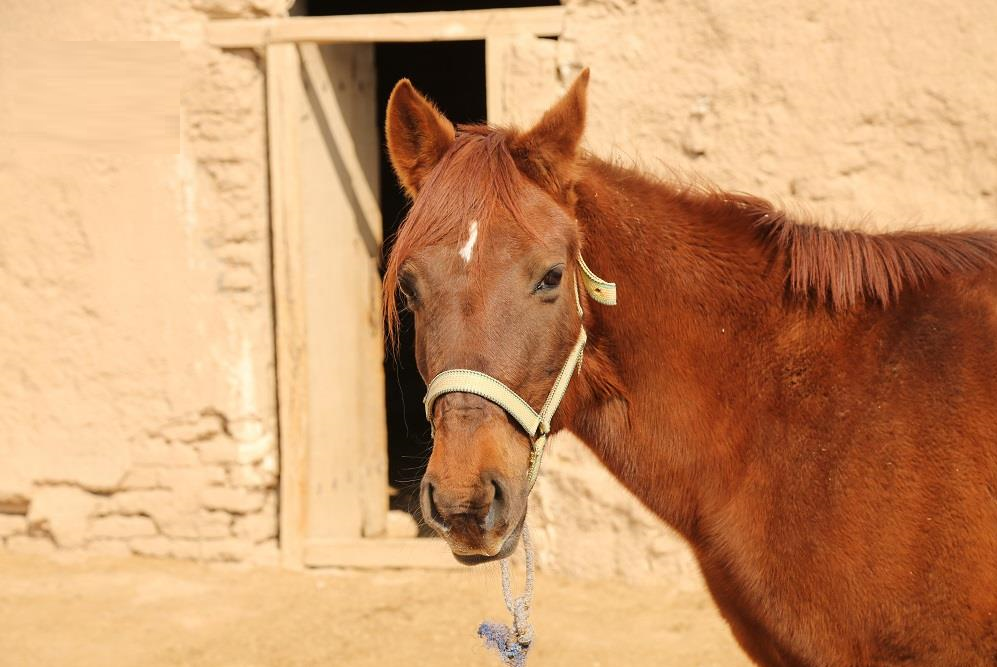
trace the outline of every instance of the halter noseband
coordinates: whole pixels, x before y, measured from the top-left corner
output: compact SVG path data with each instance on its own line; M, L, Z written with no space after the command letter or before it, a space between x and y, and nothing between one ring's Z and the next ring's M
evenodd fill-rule
M536 481L551 425L551 421L566 391L571 378L575 371L580 371L587 334L581 324L578 338L560 371L540 411L536 412L528 402L500 381L482 372L466 369L452 369L441 372L429 383L424 401L427 419L432 425L434 404L439 397L445 394L457 392L474 394L490 401L502 408L521 426L530 438L532 447L527 487L531 490ZM579 254L578 259L582 281L587 293L598 303L611 306L616 305L616 285L601 279L592 272ZM578 274L574 275L574 293L579 316L583 316L578 289Z

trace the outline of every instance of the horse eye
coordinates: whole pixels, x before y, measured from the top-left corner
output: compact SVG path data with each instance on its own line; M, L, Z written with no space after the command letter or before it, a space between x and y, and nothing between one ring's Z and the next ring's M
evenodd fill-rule
M564 266L559 265L549 270L542 280L537 286L537 291L554 289L556 287L561 283Z
M418 302L418 295L413 282L409 276L403 276L399 281L399 292L401 293L405 307L412 310Z

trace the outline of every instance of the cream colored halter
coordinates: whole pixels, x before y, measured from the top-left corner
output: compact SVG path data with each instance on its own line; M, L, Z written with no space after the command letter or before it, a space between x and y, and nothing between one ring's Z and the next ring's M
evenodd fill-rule
M531 439L532 448L528 478L528 489L532 489L537 477L550 429L551 421L566 391L573 373L580 370L587 337L584 326L581 326L578 338L556 379L540 411L535 411L528 402L500 381L482 372L466 369L452 369L441 372L429 383L424 401L427 419L432 425L433 417L433 407L437 399L444 394L457 392L475 394L492 402L502 408L519 423ZM590 296L599 303L612 306L616 304L616 285L598 278L588 267L579 254L578 259L583 285ZM578 288L578 274L574 276L574 294L580 319L582 314Z

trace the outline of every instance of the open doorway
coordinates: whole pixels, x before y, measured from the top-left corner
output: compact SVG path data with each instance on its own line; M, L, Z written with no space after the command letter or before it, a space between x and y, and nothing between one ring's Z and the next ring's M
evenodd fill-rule
M375 46L378 87L377 95L379 128L384 128L386 102L393 86L401 78L408 77L418 89L431 99L454 124L486 121L485 72L485 49L483 41L428 43L382 43ZM385 372L386 406L388 433L388 482L393 491L390 508L408 511L416 517L422 534L428 532L420 518L418 497L419 481L424 473L430 446L430 428L425 418L422 402L425 386L416 368L414 353L414 333L410 315L402 315L400 346L396 355L386 350ZM385 239L391 239L407 212L408 202L391 168L386 152L382 151L380 173L382 217Z
M377 87L378 127L383 129L387 99L395 83L403 77L409 78L418 89L431 99L454 124L483 122L487 120L485 41L469 41L378 43L374 44ZM414 516L420 528L420 536L431 535L421 519L418 498L419 482L424 472L430 449L430 429L424 415L422 403L425 387L416 367L413 349L414 333L410 316L403 314L398 354L386 349L384 368L388 450L388 480L391 509L406 511ZM416 3L406 0L310 0L296 10L311 16L512 8L558 5L557 0L432 0ZM386 249L404 218L409 204L393 173L384 146L382 133L380 161L380 203Z

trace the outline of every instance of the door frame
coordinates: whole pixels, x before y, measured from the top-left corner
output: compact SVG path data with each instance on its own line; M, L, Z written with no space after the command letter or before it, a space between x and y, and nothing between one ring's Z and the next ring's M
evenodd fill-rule
M320 339L308 335L309 306L317 287L308 280L307 216L301 197L309 174L302 169L299 127L305 103L305 79L318 102L331 145L341 160L344 174L340 185L350 192L361 235L373 262L381 242L381 219L376 189L365 174L360 151L370 149L369 137L353 137L344 117L345 100L324 78L328 76L319 44L371 44L382 41L407 42L485 40L487 112L489 123L503 123L503 63L517 37L558 37L561 33L566 10L554 7L370 15L213 20L206 25L206 42L221 48L255 48L263 53L266 76L266 103L270 185L270 230L272 251L278 434L280 458L279 546L284 567L413 567L438 568L458 566L441 540L363 537L378 530L356 528L356 521L337 532L316 536L310 515L317 485L335 486L335 474L330 466L312 466L312 460L333 461L335 443L315 437L310 417L320 407L309 392L310 362ZM355 377L342 379L351 387L368 395L358 397L382 408L378 413L383 424L383 367L375 355L367 355ZM380 493L386 515L387 479L382 484L355 485L355 502L376 516ZM361 429L362 452L388 452L384 428ZM346 465L362 459L363 453L340 458ZM370 327L370 322L339 322L343 326ZM373 289L374 309L379 312L379 290Z

